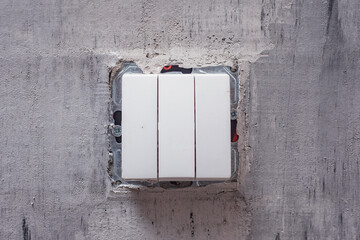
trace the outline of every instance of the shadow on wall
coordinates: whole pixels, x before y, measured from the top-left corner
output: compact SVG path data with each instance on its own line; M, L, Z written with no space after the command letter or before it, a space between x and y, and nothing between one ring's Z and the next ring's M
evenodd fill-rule
M213 187L209 188L195 189L186 190L182 189L172 190L166 190L160 189L156 192L133 190L122 190L121 193L111 193L107 202L99 206L94 210L89 218L89 224L88 233L91 237L104 236L112 238L129 239L187 239L191 238L202 239L241 239L245 238L248 232L249 221L250 217L246 209L246 204L242 198L235 189L220 191Z

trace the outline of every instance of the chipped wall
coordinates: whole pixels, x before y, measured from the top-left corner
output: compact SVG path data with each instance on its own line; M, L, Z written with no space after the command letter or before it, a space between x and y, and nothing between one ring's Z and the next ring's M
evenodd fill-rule
M0 103L0 127L1 131L0 146L0 239L266 239L360 239L359 168L360 99L359 65L360 3L356 0L301 0L151 1L79 1L4 0L0 4ZM177 63L187 67L226 64L239 67L241 99L239 113L239 146L241 159L238 183L223 187L213 186L197 189L142 191L123 189L114 190L107 175L108 151L107 134L109 90L109 70L120 60L133 60L146 72L157 73L164 64Z

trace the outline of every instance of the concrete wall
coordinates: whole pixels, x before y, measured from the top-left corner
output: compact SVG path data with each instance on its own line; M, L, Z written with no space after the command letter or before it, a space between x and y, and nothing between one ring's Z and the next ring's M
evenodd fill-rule
M358 0L288 0L160 1L150 0L116 1L112 0L76 1L5 0L0 2L0 152L0 239L276 239L360 239L360 182L359 167L360 145L360 42L360 4ZM240 70L241 94L239 121L241 168L238 183L224 187L214 186L198 189L142 191L123 189L113 190L107 175L108 160L107 137L109 86L109 69L120 59L135 61L144 71L156 73L167 63L179 63L185 66L200 66L226 64L238 66Z

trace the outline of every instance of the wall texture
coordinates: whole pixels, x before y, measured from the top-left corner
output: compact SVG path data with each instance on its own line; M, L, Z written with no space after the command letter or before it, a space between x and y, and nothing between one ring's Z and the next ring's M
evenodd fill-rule
M82 1L5 0L0 2L0 206L0 239L276 239L360 239L360 174L359 170L360 146L360 5L359 0L201 0L197 1L149 0L116 1L112 0ZM200 66L226 64L239 67L241 99L239 117L241 167L238 183L197 189L140 191L127 189L113 189L107 174L108 154L107 134L109 90L109 70L120 60L134 60L144 71L157 73L164 64L178 63L184 66Z

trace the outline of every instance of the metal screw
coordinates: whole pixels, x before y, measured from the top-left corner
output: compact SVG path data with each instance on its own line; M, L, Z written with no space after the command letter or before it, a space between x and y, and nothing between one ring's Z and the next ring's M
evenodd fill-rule
M114 125L112 128L112 134L116 137L120 137L122 134L122 130L121 125Z
M232 120L236 119L237 114L235 113L237 112L233 111L231 113L231 119L234 119Z

